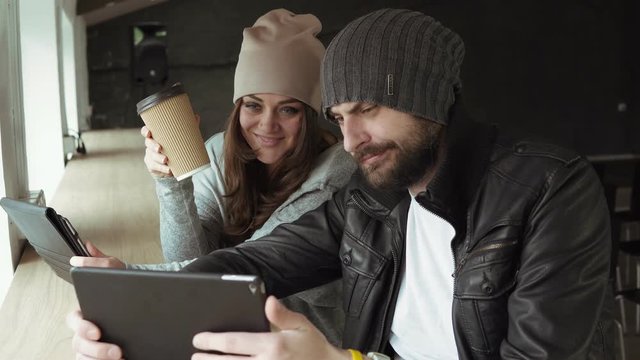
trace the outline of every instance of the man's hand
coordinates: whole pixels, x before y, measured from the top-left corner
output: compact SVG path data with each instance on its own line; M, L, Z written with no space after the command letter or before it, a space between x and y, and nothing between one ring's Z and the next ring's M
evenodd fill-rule
M350 360L351 356L348 351L336 348L329 343L321 332L303 315L289 310L285 307L274 297L270 296L266 301L265 310L267 318L273 326L281 330L275 332L267 333L243 333L239 332L217 333L204 332L194 335L193 344L199 350L213 350L229 354L236 354L240 356L217 355L202 353L196 353L192 356L192 360L236 359L245 359L247 355L252 358L264 360L272 359L276 360L299 359L339 359Z
M106 255L102 252L90 242L86 242L86 247L91 257L74 256L69 260L70 265L78 267L93 267L116 268L124 269L127 266L122 261L114 257Z
M67 325L74 333L72 343L72 347L76 354L75 359L80 360L118 360L122 359L122 351L118 346L111 344L99 342L101 335L100 329L95 324L83 319L79 309L68 314L66 320Z

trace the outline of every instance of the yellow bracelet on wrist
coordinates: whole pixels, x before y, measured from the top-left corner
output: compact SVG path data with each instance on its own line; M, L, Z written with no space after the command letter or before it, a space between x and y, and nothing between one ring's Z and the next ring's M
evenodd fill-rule
M348 349L351 355L351 359L354 360L364 360L363 355L360 351L352 349Z

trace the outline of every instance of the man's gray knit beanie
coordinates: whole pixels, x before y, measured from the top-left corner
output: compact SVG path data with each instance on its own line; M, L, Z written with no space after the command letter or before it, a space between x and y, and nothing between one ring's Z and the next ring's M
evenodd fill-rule
M337 104L348 102L370 102L388 107L445 125L448 123L448 111L455 100L455 95L461 87L460 70L464 55L464 44L460 36L431 17L416 11L396 9L383 9L368 14L353 21L338 33L327 48L322 67L322 80L323 111L327 117L329 108Z

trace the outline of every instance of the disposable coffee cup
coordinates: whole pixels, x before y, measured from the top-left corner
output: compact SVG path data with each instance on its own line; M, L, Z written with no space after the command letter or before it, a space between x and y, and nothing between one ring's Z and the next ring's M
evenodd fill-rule
M137 111L147 127L151 132L154 139L162 146L163 152L168 158L168 165L175 177L179 181L189 177L201 170L205 169L210 166L208 155L188 96L179 82L170 87L151 95L137 103Z

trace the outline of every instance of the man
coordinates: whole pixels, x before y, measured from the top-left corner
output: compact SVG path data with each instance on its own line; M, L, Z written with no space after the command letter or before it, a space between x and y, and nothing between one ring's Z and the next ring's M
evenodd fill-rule
M611 351L611 296L608 284L610 238L607 209L598 178L584 159L569 151L550 145L527 142L511 142L498 136L495 128L469 120L462 107L459 75L465 48L460 37L430 17L413 11L385 9L370 13L350 23L332 41L323 62L323 104L327 117L338 124L344 136L344 147L358 161L361 171L332 199L293 223L283 225L261 240L210 253L189 265L185 270L260 274L270 293L280 297L342 277L346 320L342 350L334 347L301 315L288 311L272 297L266 303L267 318L282 331L263 334L229 333L203 333L195 336L194 345L199 349L254 356L259 359L355 359L368 358L425 359L607 359ZM76 316L69 320L76 332L77 346L94 355L116 347L94 342L100 337L84 335L97 328ZM192 359L235 358L198 353Z

